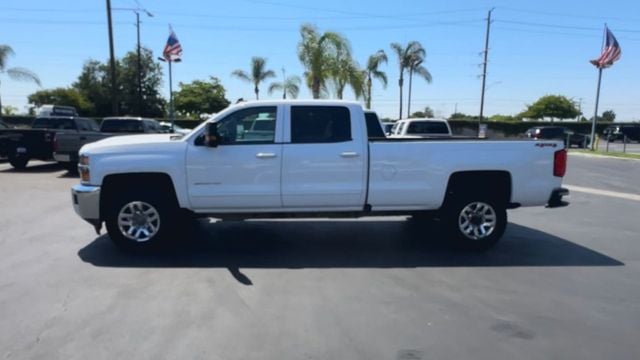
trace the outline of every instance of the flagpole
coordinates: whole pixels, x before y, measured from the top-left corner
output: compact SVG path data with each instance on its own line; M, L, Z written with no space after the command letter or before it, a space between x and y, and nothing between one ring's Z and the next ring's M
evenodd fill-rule
M169 79L170 97L169 112L171 123L171 129L173 132L175 128L174 125L174 113L173 102L172 81L172 62L174 62L170 59L168 60L169 74Z
M594 116L592 120L591 139L591 150L594 151L595 149L595 135L597 118L599 101L602 73L602 67L599 67L599 70L597 86L597 90L595 103L595 107Z

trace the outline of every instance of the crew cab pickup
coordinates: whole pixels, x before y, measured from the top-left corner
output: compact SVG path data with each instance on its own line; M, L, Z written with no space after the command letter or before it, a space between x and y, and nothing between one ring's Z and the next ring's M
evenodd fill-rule
M110 137L130 134L161 133L165 132L164 130L156 120L152 119L137 117L108 117L103 119L99 127L92 119L89 124L82 121L77 122L78 127L77 130L66 130L57 132L55 136L54 147L54 159L69 169L76 169L78 162L78 153L81 147L86 144Z
M282 100L245 102L231 106L183 137L173 137L168 134L110 138L86 145L80 151L80 183L71 188L73 206L77 214L100 230L104 221L111 240L120 248L136 251L152 248L169 240L178 240L185 226L180 220L183 213L227 219L286 217L353 217L387 215L435 216L448 228L455 243L472 250L487 249L501 238L507 224L507 210L521 206L559 207L568 204L561 199L569 192L560 186L566 169L566 152L561 141L506 140L497 141L457 138L427 139L409 139L369 138L363 109L359 104L350 102Z

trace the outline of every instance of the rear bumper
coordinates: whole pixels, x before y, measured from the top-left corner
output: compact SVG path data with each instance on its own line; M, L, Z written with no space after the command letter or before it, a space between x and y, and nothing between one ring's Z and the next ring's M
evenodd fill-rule
M72 202L75 212L83 219L93 225L98 231L101 224L99 207L100 197L100 186L88 186L79 184L72 187L71 192L72 198Z
M563 200L563 197L569 195L569 190L565 188L557 188L552 191L552 192L546 207L549 208L555 208L568 206L569 204L568 202Z
M70 163L68 162L77 163L78 161L78 155L76 154L62 153L55 152L53 155L54 160L58 162L65 163Z

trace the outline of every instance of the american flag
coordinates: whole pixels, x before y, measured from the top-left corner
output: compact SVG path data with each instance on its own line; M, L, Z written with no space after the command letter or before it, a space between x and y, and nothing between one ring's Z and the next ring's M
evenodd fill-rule
M605 26L605 45L599 58L590 61L593 65L600 69L606 68L610 66L621 57L621 49L618 42L612 32Z
M163 52L163 57L169 61L174 61L181 58L182 52L182 48L180 43L172 28L170 27L170 34L164 49Z

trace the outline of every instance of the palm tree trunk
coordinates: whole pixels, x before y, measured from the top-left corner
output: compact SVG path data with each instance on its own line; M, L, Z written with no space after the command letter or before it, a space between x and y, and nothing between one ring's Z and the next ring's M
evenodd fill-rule
M400 100L399 101L399 119L402 119L402 114L403 96L403 77L402 72L401 72L399 80L399 90L400 92L399 96Z
M408 97L407 114L407 118L410 118L411 95L412 89L412 81L413 67L410 68L409 77L409 82Z
M312 83L312 95L314 99L319 99L320 97L320 81L314 75Z
M256 100L259 100L259 89L257 85L256 85L254 89L254 91L256 95Z
M368 76L367 85L367 90L366 107L367 109L371 109L371 96L372 82L371 75L369 72Z

